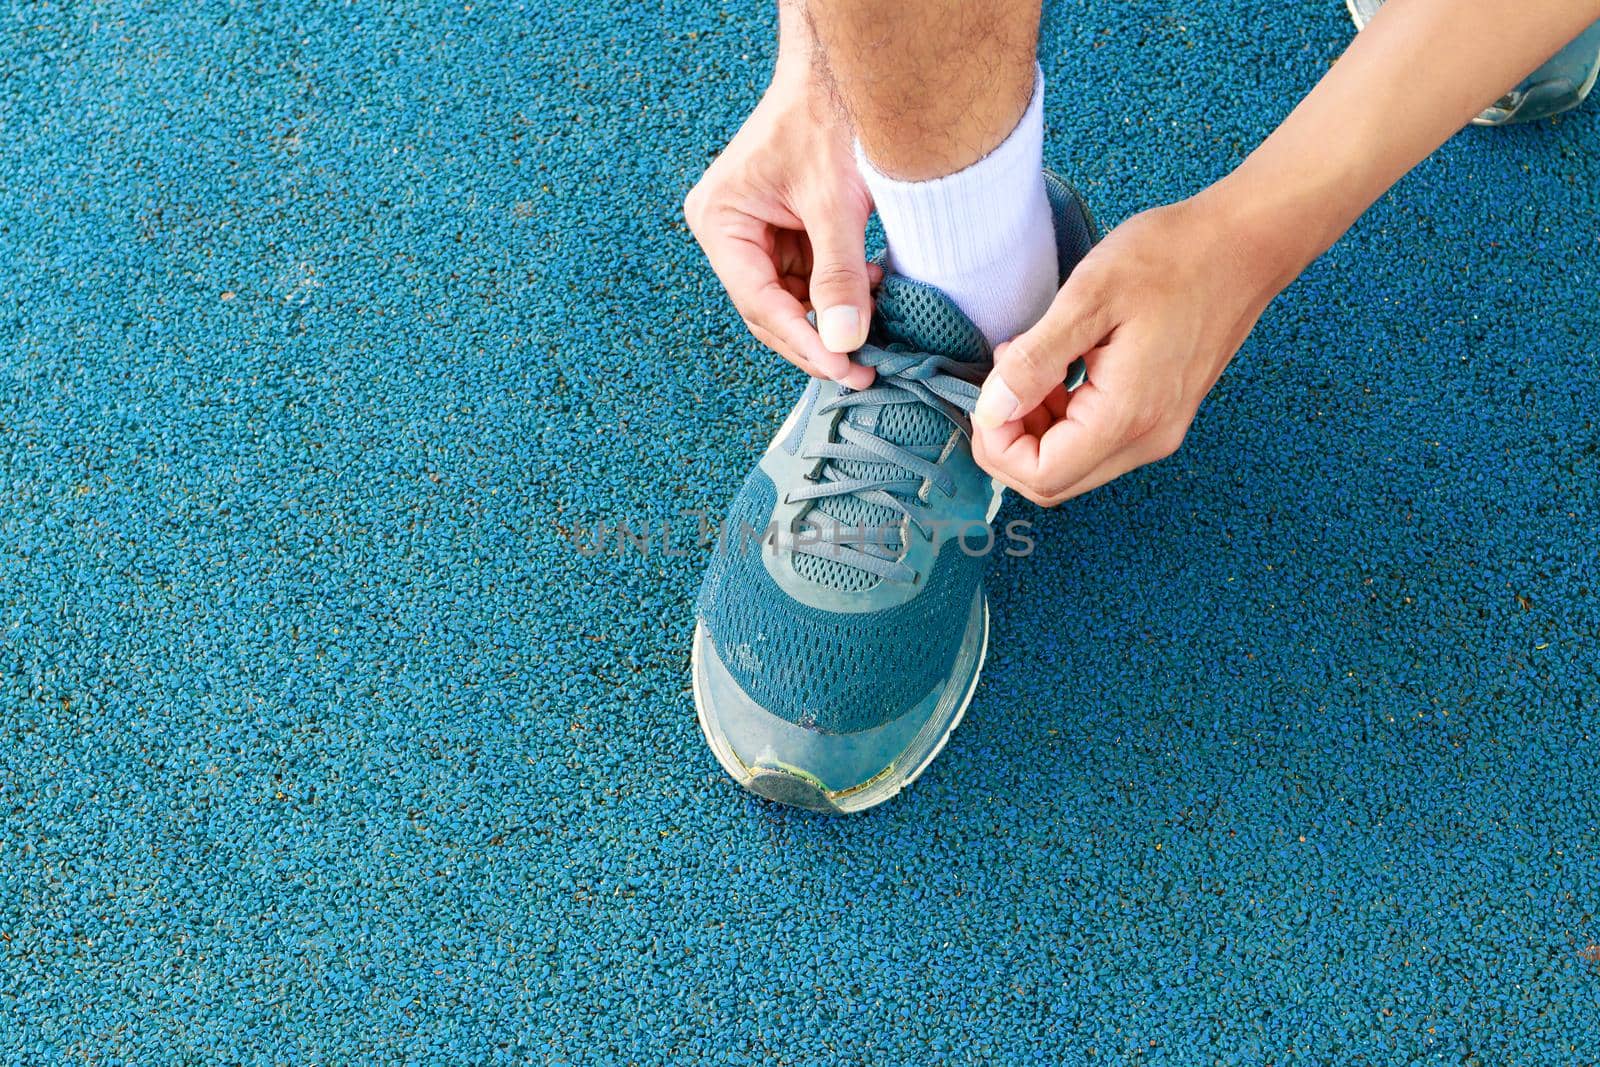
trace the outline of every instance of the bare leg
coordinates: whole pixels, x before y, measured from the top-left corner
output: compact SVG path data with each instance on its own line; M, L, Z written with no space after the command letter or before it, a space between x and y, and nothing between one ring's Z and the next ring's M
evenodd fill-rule
M807 8L822 57L867 157L889 176L918 182L957 172L993 151L1018 123L1034 89L1036 49L1041 8L1039 0L923 0L919 2L865 3L860 0L808 0Z

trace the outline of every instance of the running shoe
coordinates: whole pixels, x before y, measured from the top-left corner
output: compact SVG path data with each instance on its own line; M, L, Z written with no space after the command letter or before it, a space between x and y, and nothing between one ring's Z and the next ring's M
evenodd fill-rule
M867 343L852 358L877 370L875 383L861 391L812 380L743 487L717 535L715 551L698 600L692 655L693 692L700 726L720 764L742 786L773 801L832 814L859 811L883 802L914 781L940 751L972 699L987 648L989 617L981 579L986 558L998 542L990 525L1001 503L1002 488L977 466L970 451L970 414L993 358L985 338L950 300L936 289L892 274L881 283ZM1066 182L1047 172L1063 281L1099 236L1081 197ZM1080 363L1067 379L1071 389L1084 378Z

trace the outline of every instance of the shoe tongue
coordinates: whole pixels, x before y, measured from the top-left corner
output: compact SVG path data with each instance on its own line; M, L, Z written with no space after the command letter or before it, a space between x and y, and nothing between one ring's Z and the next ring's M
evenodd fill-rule
M984 336L946 295L930 286L890 274L885 277L876 294L876 305L871 331L871 343L886 346L897 343L911 350L940 355L961 362L987 365L993 356ZM853 406L845 416L851 423L888 442L935 461L956 428L946 416L923 403ZM822 517L847 527L883 527L898 523L901 514L893 509L849 495L819 499L810 518L820 526L832 526ZM799 554L793 561L801 576L841 591L860 591L878 582L877 576L834 558ZM840 477L873 479L906 477L905 472L894 464L840 459L831 465Z
M991 349L983 335L949 297L934 287L891 274L885 277L877 292L873 326L874 340L884 343L899 341L911 349L940 355L963 362L986 363L992 359Z

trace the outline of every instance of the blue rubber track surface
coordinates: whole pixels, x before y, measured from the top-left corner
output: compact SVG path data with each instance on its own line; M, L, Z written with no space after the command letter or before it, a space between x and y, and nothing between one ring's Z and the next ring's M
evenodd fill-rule
M746 336L681 223L681 197L757 98L773 53L770 5L594 0L578 5L25 5L0 17L0 1062L648 1064L1559 1064L1596 1062L1600 1028L1597 690L1600 111L1592 106L1540 128L1465 132L1407 178L1272 307L1174 457L1049 514L1013 501L1003 518L1033 521L1036 552L991 566L994 638L984 682L945 755L909 793L876 813L841 821L770 807L725 782L696 728L687 672L692 600L705 559L680 508L721 512L803 384ZM1052 3L1044 33L1051 164L1075 179L1107 222L1189 193L1233 167L1335 60L1350 32L1335 0L1176 7L1146 0ZM652 531L652 550L583 554L568 538L623 519Z

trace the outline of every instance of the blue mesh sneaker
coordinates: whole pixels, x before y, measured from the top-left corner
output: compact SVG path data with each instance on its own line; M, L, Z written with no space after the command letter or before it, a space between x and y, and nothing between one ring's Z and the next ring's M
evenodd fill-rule
M884 802L914 780L941 750L972 698L988 643L988 609L981 582L984 558L997 541L989 525L1000 505L1001 489L972 460L969 416L993 357L985 339L947 297L933 288L890 274L879 287L868 343L853 357L878 371L872 387L856 392L830 382L812 381L731 506L700 594L692 655L693 689L699 722L718 761L743 787L775 801L826 812L853 812ZM1047 173L1063 279L1097 238L1092 220L1075 189ZM1069 388L1082 381L1082 365L1074 367Z

